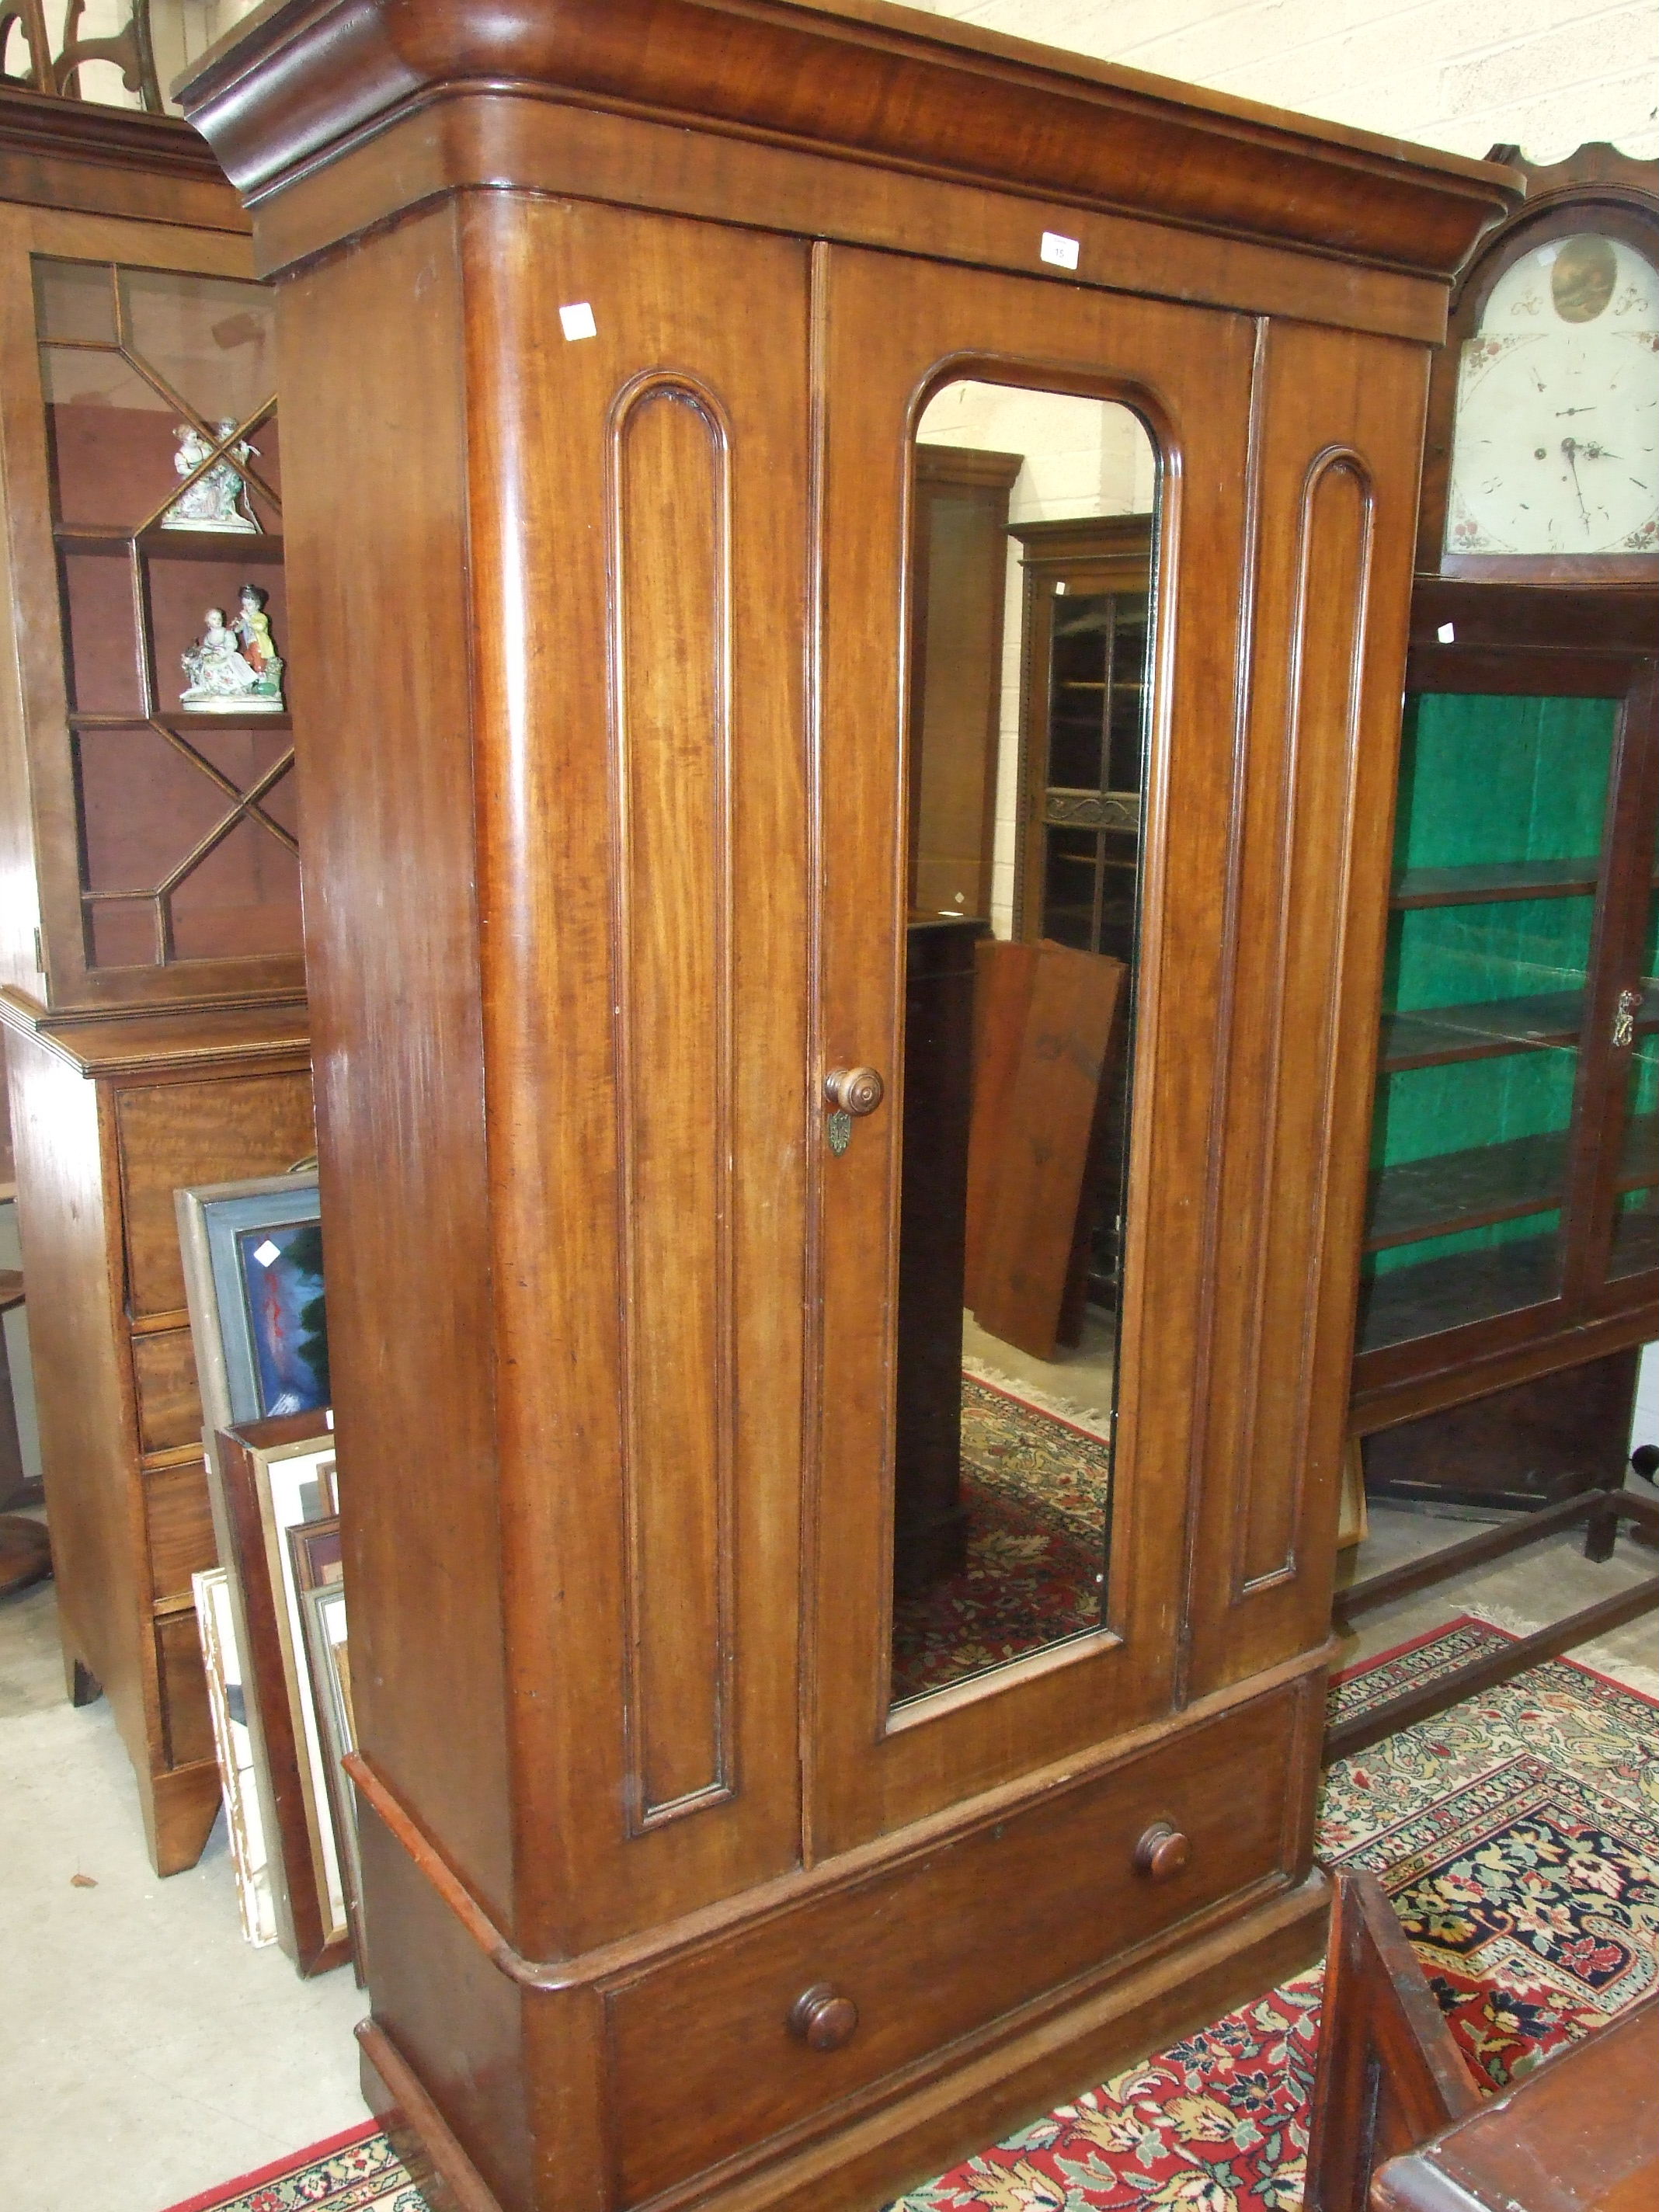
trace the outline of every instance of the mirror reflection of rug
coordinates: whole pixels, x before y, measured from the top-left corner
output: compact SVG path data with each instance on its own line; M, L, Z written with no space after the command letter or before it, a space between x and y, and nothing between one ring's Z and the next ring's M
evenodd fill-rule
M963 1376L962 1499L969 1525L967 1571L896 1602L894 1618L894 1694L896 1701L936 1690L1100 1625L1109 1449L1098 1437L982 1381Z
M1322 1808L1321 1856L1378 1872L1395 1902L1464 2051L1496 2086L1624 2009L1654 1983L1659 1942L1659 1704L1568 1661L1550 1662L1379 1744L1332 1769ZM1317 2043L1320 1974L1315 1970L1134 2066L899 2200L892 2212L1298 2212L1306 2143L1304 2113ZM353 2145L356 2172L325 2146L270 2178L194 2200L184 2212L422 2212L422 2202L382 2137L370 2133ZM1463 1620L1354 1672L1333 1689L1333 1710L1352 1715L1506 1639L1503 1630Z

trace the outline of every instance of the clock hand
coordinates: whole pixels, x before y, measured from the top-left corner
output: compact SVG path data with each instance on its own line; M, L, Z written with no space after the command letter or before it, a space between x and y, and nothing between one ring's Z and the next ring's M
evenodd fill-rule
M1568 460L1576 495L1587 532L1590 526L1590 520L1577 473L1576 457L1579 449L1577 441L1571 437L1562 441L1562 450Z
M1580 407L1574 407L1556 410L1558 418L1577 416L1585 412L1596 411L1593 404Z

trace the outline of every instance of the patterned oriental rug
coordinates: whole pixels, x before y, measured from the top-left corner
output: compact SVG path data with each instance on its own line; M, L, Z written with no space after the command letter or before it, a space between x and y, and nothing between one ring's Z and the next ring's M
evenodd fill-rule
M1097 1435L967 1374L963 1377L962 1500L968 1515L967 1571L894 1605L894 1690L897 1699L910 1698L1099 1626L1104 1564L1103 1539L1110 1472L1109 1448Z
M1542 1665L1332 1768L1322 1806L1321 1856L1376 1872L1384 1881L1465 2054L1495 2087L1635 2003L1659 1978L1659 1703L1565 1660ZM1301 2203L1309 2095L1317 2041L1320 1976L1315 1970L1135 2066L898 2201L890 2212L1294 2212ZM384 2137L368 2128L176 2208L182 2212L426 2212ZM1333 1716L1352 1715L1510 1638L1487 1623L1466 1619L1340 1678L1332 1690Z

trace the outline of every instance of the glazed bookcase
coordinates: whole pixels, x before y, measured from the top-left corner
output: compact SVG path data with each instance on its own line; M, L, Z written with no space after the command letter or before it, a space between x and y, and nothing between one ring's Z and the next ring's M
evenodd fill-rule
M184 708L182 654L201 634L206 607L234 608L244 583L262 592L279 647L286 632L272 301L253 280L244 219L207 151L185 125L0 88L0 470L5 490L0 603L0 830L11 887L0 926L0 1020L5 1021L27 1284L68 1689L77 1703L106 1692L131 1759L153 1859L162 1873L195 1863L219 1801L190 1577L215 1564L195 1377L172 1203L174 1188L285 1170L313 1149L293 740L286 712L203 713ZM166 519L191 482L174 465L183 430L202 439L203 469L244 447L240 528L177 530Z

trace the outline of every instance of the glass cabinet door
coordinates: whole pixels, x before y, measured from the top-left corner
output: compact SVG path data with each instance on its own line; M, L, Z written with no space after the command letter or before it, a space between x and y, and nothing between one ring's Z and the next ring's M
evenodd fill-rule
M280 453L276 408L274 303L262 285L220 277L38 256L33 270L52 534L57 562L76 882L70 895L45 902L54 986L74 992L77 975L102 975L106 995L122 996L118 970L137 995L152 998L299 978L300 900L294 756L283 655L287 629L282 557ZM53 743L37 713L33 734L37 749Z
M1435 688L1408 696L1405 712L1358 1353L1407 1357L1414 1342L1487 1323L1523 1333L1562 1326L1597 1300L1597 1284L1652 1267L1656 1182L1651 890L1630 884L1632 811L1644 785L1650 731L1624 696L1549 696ZM1646 947L1636 945L1641 904Z
M1608 789L1617 726L1616 701L1420 694L1408 700L1403 732L1395 859L1373 1145L1373 1183L1358 1342L1363 1352L1547 1301L1560 1291L1565 1253L1563 1231Z

